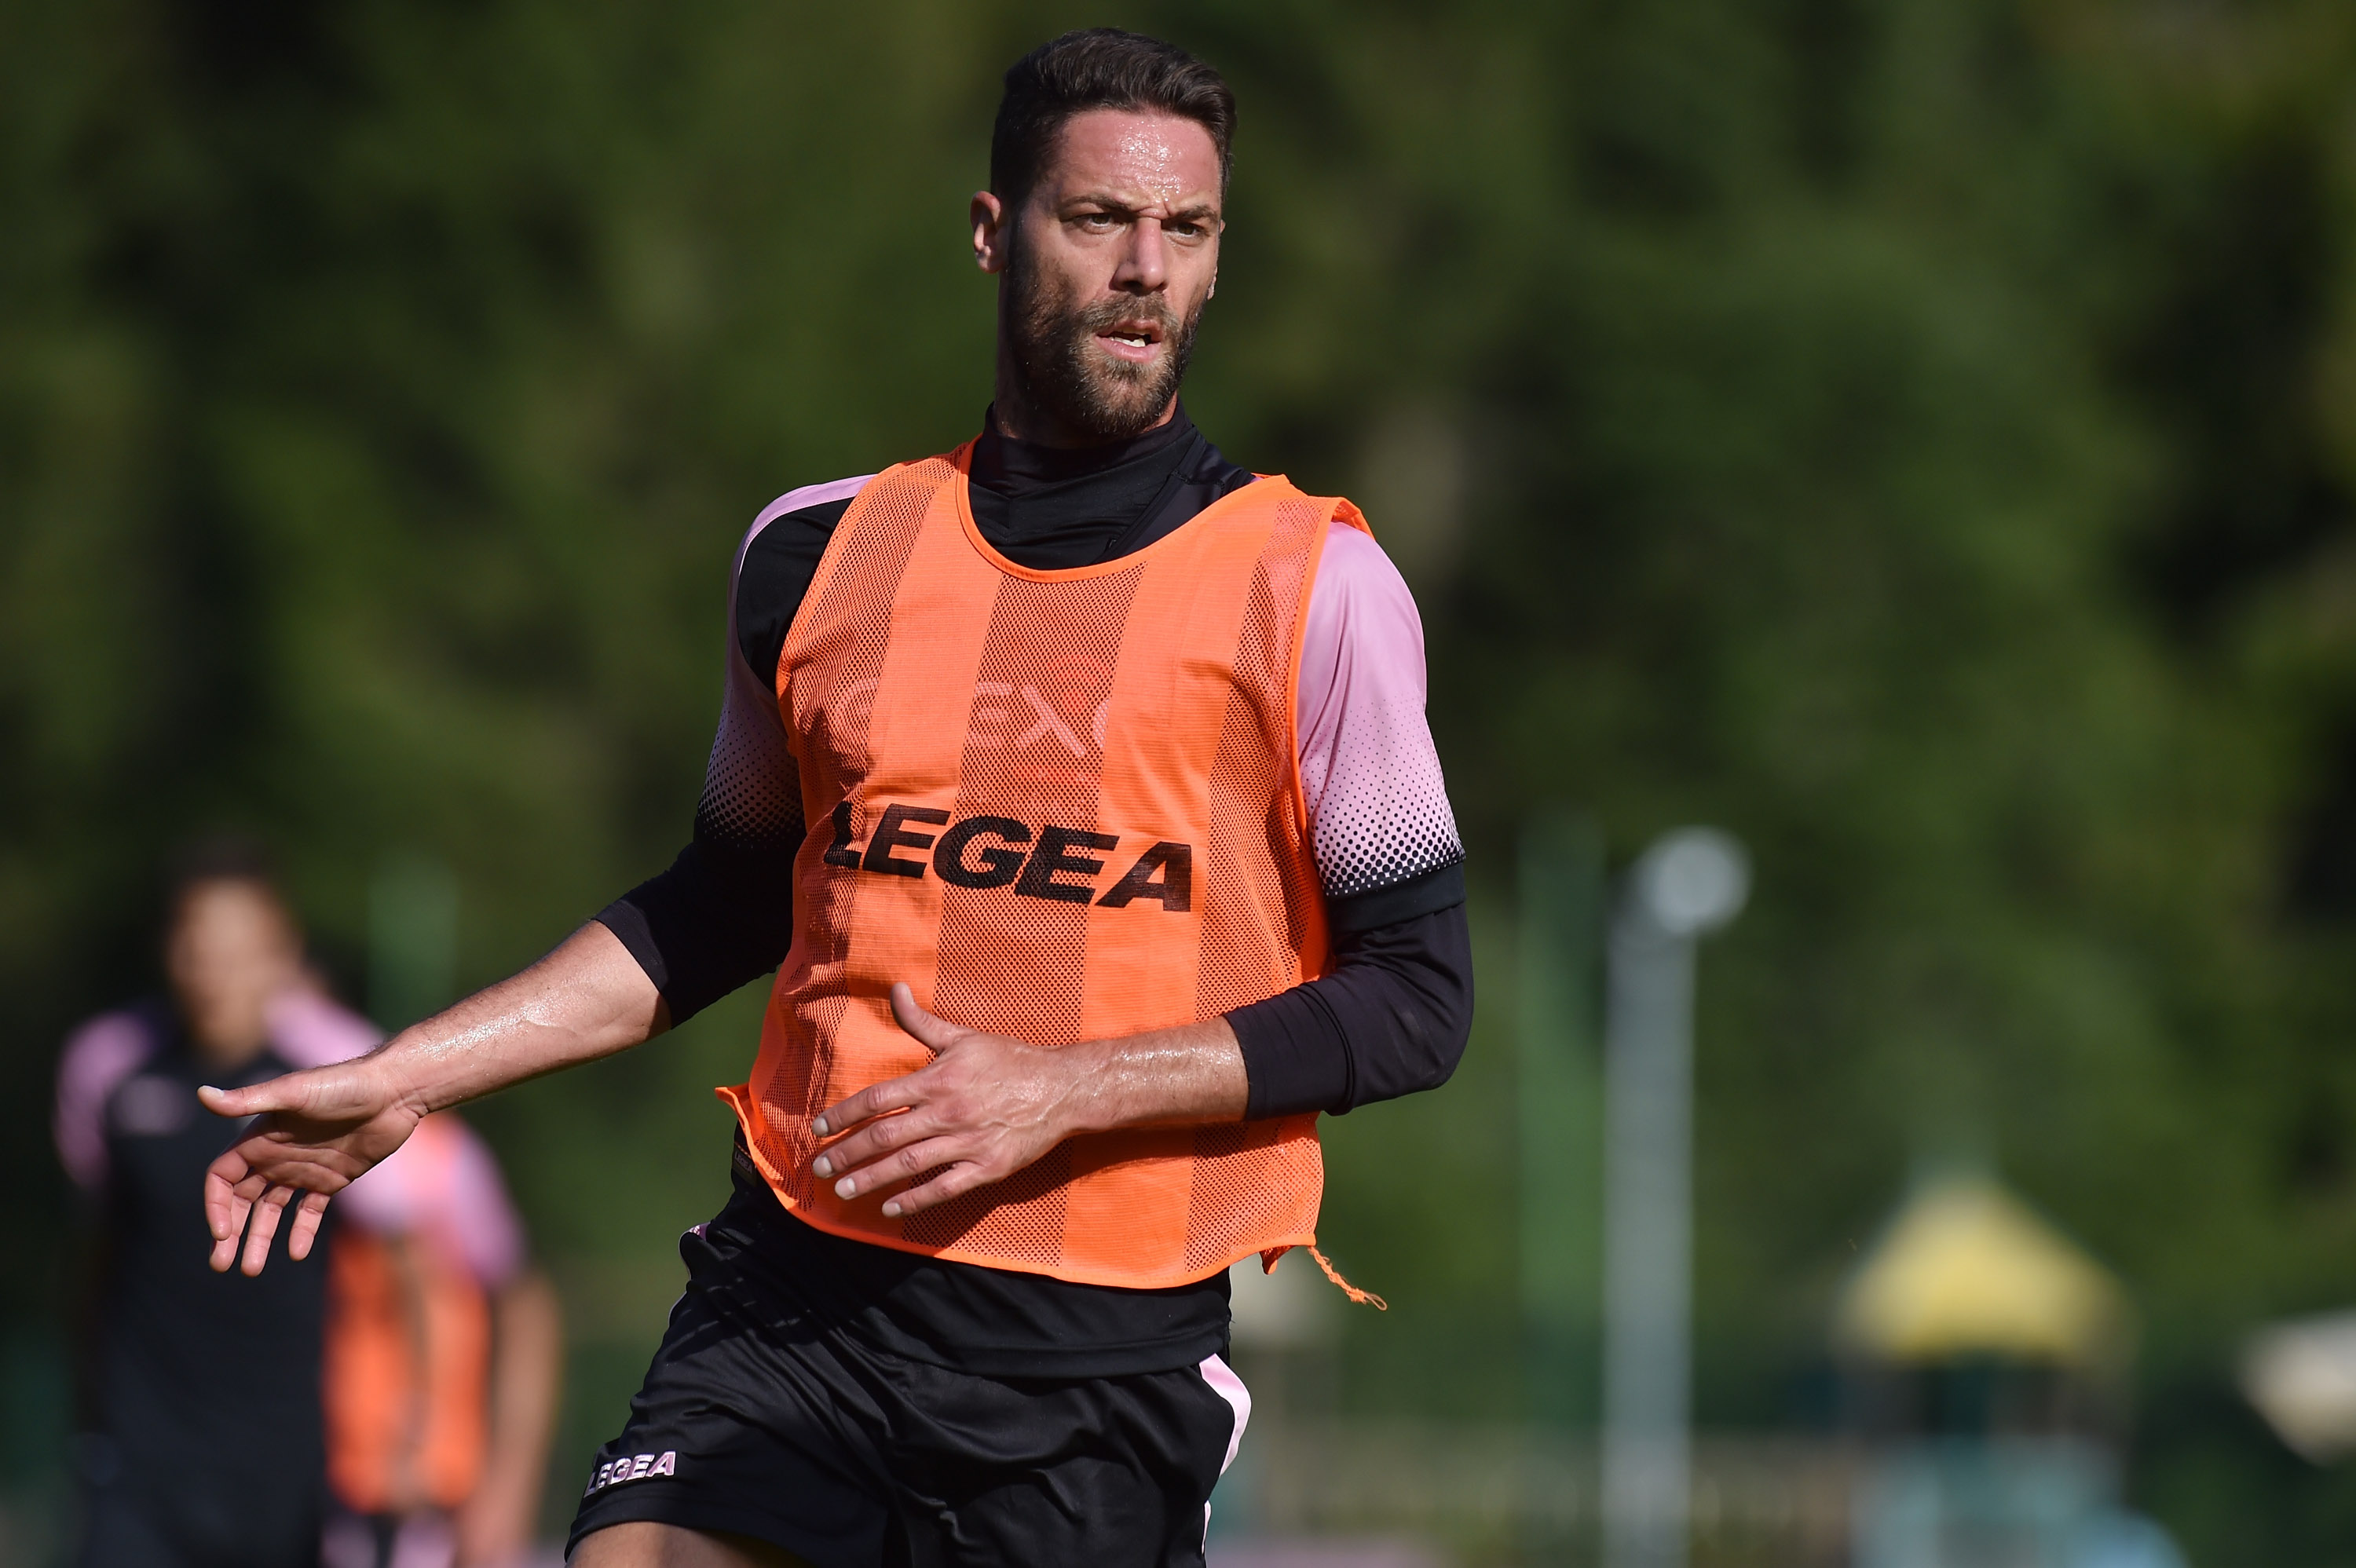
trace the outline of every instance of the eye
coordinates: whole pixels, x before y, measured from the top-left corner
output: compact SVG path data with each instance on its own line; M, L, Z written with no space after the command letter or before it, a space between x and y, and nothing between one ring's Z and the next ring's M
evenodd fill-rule
M1072 221L1087 232L1098 233L1108 232L1118 225L1118 219L1115 215L1106 212L1097 211L1079 214Z

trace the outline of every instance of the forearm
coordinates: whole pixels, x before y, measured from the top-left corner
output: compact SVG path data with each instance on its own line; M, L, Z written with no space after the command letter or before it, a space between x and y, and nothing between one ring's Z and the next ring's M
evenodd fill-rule
M1080 1056L1069 1120L1074 1131L1104 1131L1123 1127L1241 1120L1250 1093L1245 1061L1235 1032L1224 1017L1211 1020L1083 1044L1067 1049Z
M200 1086L199 1101L218 1116L251 1119L206 1172L205 1204L216 1272L238 1264L250 1275L261 1273L283 1213L296 1206L287 1253L297 1261L308 1253L329 1198L398 1149L425 1115L533 1077L626 1049L667 1027L667 1014L655 985L610 931L593 922L533 965L407 1030L368 1056L235 1089Z
M1240 1120L1249 1092L1242 1055L1232 1030L1223 1019L1056 1048L1043 1048L948 1022L919 1007L906 984L897 984L890 996L899 1027L934 1053L932 1062L905 1076L869 1086L813 1117L812 1129L821 1140L841 1136L813 1157L810 1169L843 1200L916 1182L883 1203L886 1217L913 1213L1015 1172L1074 1134L1132 1126Z
M448 1108L520 1082L627 1049L669 1028L668 1012L653 982L610 930L594 922L581 928L537 963L400 1033L370 1060L377 1070L391 1076L402 1096L422 1113Z

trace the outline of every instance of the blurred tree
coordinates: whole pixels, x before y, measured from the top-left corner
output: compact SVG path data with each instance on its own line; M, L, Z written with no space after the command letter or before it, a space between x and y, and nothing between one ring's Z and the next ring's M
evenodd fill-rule
M2212 9L2096 0L1698 0L1423 7L1211 2L1131 9L1230 70L1245 104L1228 262L1191 399L1231 455L1361 499L1414 579L1431 635L1433 713L1480 878L1503 891L1519 821L1537 801L1580 801L1625 854L1676 820L1724 822L1758 852L1757 905L1711 958L1700 1037L1701 1400L1714 1422L1776 1420L1838 1275L1915 1159L1964 1149L1992 1158L2136 1285L2148 1326L2152 1497L2205 1561L2233 1561L2263 1517L2267 1563L2320 1562L2356 1488L2299 1473L2222 1402L2234 1336L2259 1315L2356 1296L2356 270L2351 14L2321 0ZM685 833L719 687L725 561L766 496L955 443L988 397L990 292L965 266L962 199L981 179L997 71L1029 43L1096 16L1067 5L676 6L0 1L0 1067L11 1257L54 1256L59 1201L38 1123L59 1035L145 976L153 865L194 827L236 820L278 842L332 967L357 984L369 871L390 852L436 856L461 882L461 983L504 972L664 860ZM1350 1398L1365 1408L1515 1411L1511 1012L1494 1009L1456 1087L1332 1125L1332 1240L1400 1310L1352 1325ZM484 1111L545 1243L614 1325L580 1435L605 1420L659 1312L669 1234L715 1200L724 1122L703 1093L750 1057L749 996L647 1052L511 1094ZM41 1270L5 1271L0 1313L36 1322L57 1299ZM1481 904L1484 992L1510 997L1510 936Z

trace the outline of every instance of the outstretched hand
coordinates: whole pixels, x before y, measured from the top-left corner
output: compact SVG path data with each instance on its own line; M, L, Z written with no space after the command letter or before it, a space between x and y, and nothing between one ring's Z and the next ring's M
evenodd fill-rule
M424 1114L424 1106L409 1102L376 1054L337 1065L299 1072L241 1089L200 1088L199 1100L214 1115L254 1118L206 1171L204 1196L208 1223L214 1241L209 1264L223 1273L238 1261L243 1237L241 1272L250 1277L262 1273L285 1210L295 1208L287 1243L290 1258L303 1260L310 1251L331 1196L400 1147Z
M894 1217L913 1214L1020 1171L1076 1131L1086 1130L1087 1074L1098 1062L1085 1045L1051 1051L952 1023L918 1006L908 985L896 983L890 993L893 1015L902 1029L934 1051L936 1060L913 1073L872 1086L825 1110L812 1125L820 1138L857 1128L813 1159L811 1169L844 1200L909 1181L919 1183L884 1200L883 1213Z

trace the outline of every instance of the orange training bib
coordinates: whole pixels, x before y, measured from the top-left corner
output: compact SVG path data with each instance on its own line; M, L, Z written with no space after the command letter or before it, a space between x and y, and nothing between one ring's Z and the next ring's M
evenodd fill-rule
M965 500L969 449L888 470L866 485L840 522L783 649L776 682L810 827L795 864L795 941L775 983L750 1083L720 1092L736 1111L757 1165L787 1207L818 1228L885 1246L1085 1282L1143 1287L1201 1280L1249 1254L1312 1243L1323 1181L1314 1116L1080 1135L1012 1178L905 1219L883 1216L879 1193L845 1203L809 1174L812 1116L849 1093L924 1066L929 1053L891 1019L887 992L899 980L940 1016L1045 1048L1206 1019L1322 974L1327 960L1326 925L1298 776L1293 703L1300 637L1322 545L1335 517L1363 527L1348 502L1306 496L1280 476L1256 480L1139 553L1086 568L1034 571L1006 561L980 537Z

